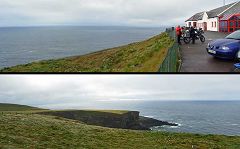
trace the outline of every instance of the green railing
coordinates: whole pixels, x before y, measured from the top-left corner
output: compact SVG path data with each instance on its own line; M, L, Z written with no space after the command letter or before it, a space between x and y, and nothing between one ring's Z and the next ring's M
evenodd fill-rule
M179 72L180 70L181 62L180 58L181 59L179 48L179 44L176 42L176 38L175 29L173 28L167 28L166 31L171 38L174 39L175 42L174 43L168 50L167 56L165 58L163 62L160 67L159 71L162 72Z

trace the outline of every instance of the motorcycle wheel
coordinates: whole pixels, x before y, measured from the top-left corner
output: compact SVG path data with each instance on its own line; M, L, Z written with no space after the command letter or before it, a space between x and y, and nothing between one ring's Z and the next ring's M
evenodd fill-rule
M184 43L187 44L189 44L191 40L190 38L186 37L184 39Z
M203 44L205 41L205 37L203 36L202 37L201 35L200 40Z

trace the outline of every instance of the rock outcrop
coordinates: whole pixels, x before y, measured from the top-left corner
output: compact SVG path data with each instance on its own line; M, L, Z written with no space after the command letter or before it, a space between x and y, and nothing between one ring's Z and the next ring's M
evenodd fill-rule
M177 124L172 124L167 122L161 121L155 119L139 116L139 112L137 111L130 111L122 114L118 114L109 112L93 111L49 111L45 112L37 113L39 114L50 115L79 121L85 123L89 125L93 125L106 127L113 128L129 129L136 130L150 130L151 127L156 126L161 126L166 125L177 126Z
M140 125L144 127L149 128L156 126L178 126L178 124L166 122L167 121L162 121L151 118L140 116L139 121Z

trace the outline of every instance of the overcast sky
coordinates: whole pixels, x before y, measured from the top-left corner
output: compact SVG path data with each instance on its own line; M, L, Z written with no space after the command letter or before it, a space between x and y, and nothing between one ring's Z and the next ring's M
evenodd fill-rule
M223 0L0 0L0 26L23 26L56 25L115 25L122 26L120 25L129 26L172 26L177 24L181 24L192 15L197 12L212 9L223 5ZM237 0L226 0L226 3L233 2Z
M239 100L240 98L239 90L240 78L239 76L230 76L232 75L224 76L219 75L217 76L212 75L198 76L199 75L192 76L188 75L184 76L168 75L169 76L157 75L110 75L59 75L37 75L33 76L29 75L23 76L0 76L0 103L10 103L21 104L44 107L55 108L59 105L63 107L71 108L71 105L80 105L88 103L95 104L98 102L121 101L143 101L166 100L170 101L175 100Z

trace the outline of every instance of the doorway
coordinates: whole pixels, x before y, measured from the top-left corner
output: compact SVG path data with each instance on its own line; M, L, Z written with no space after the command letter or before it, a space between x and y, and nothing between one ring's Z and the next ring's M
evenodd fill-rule
M204 31L207 31L207 22L205 22L204 21L203 26Z

